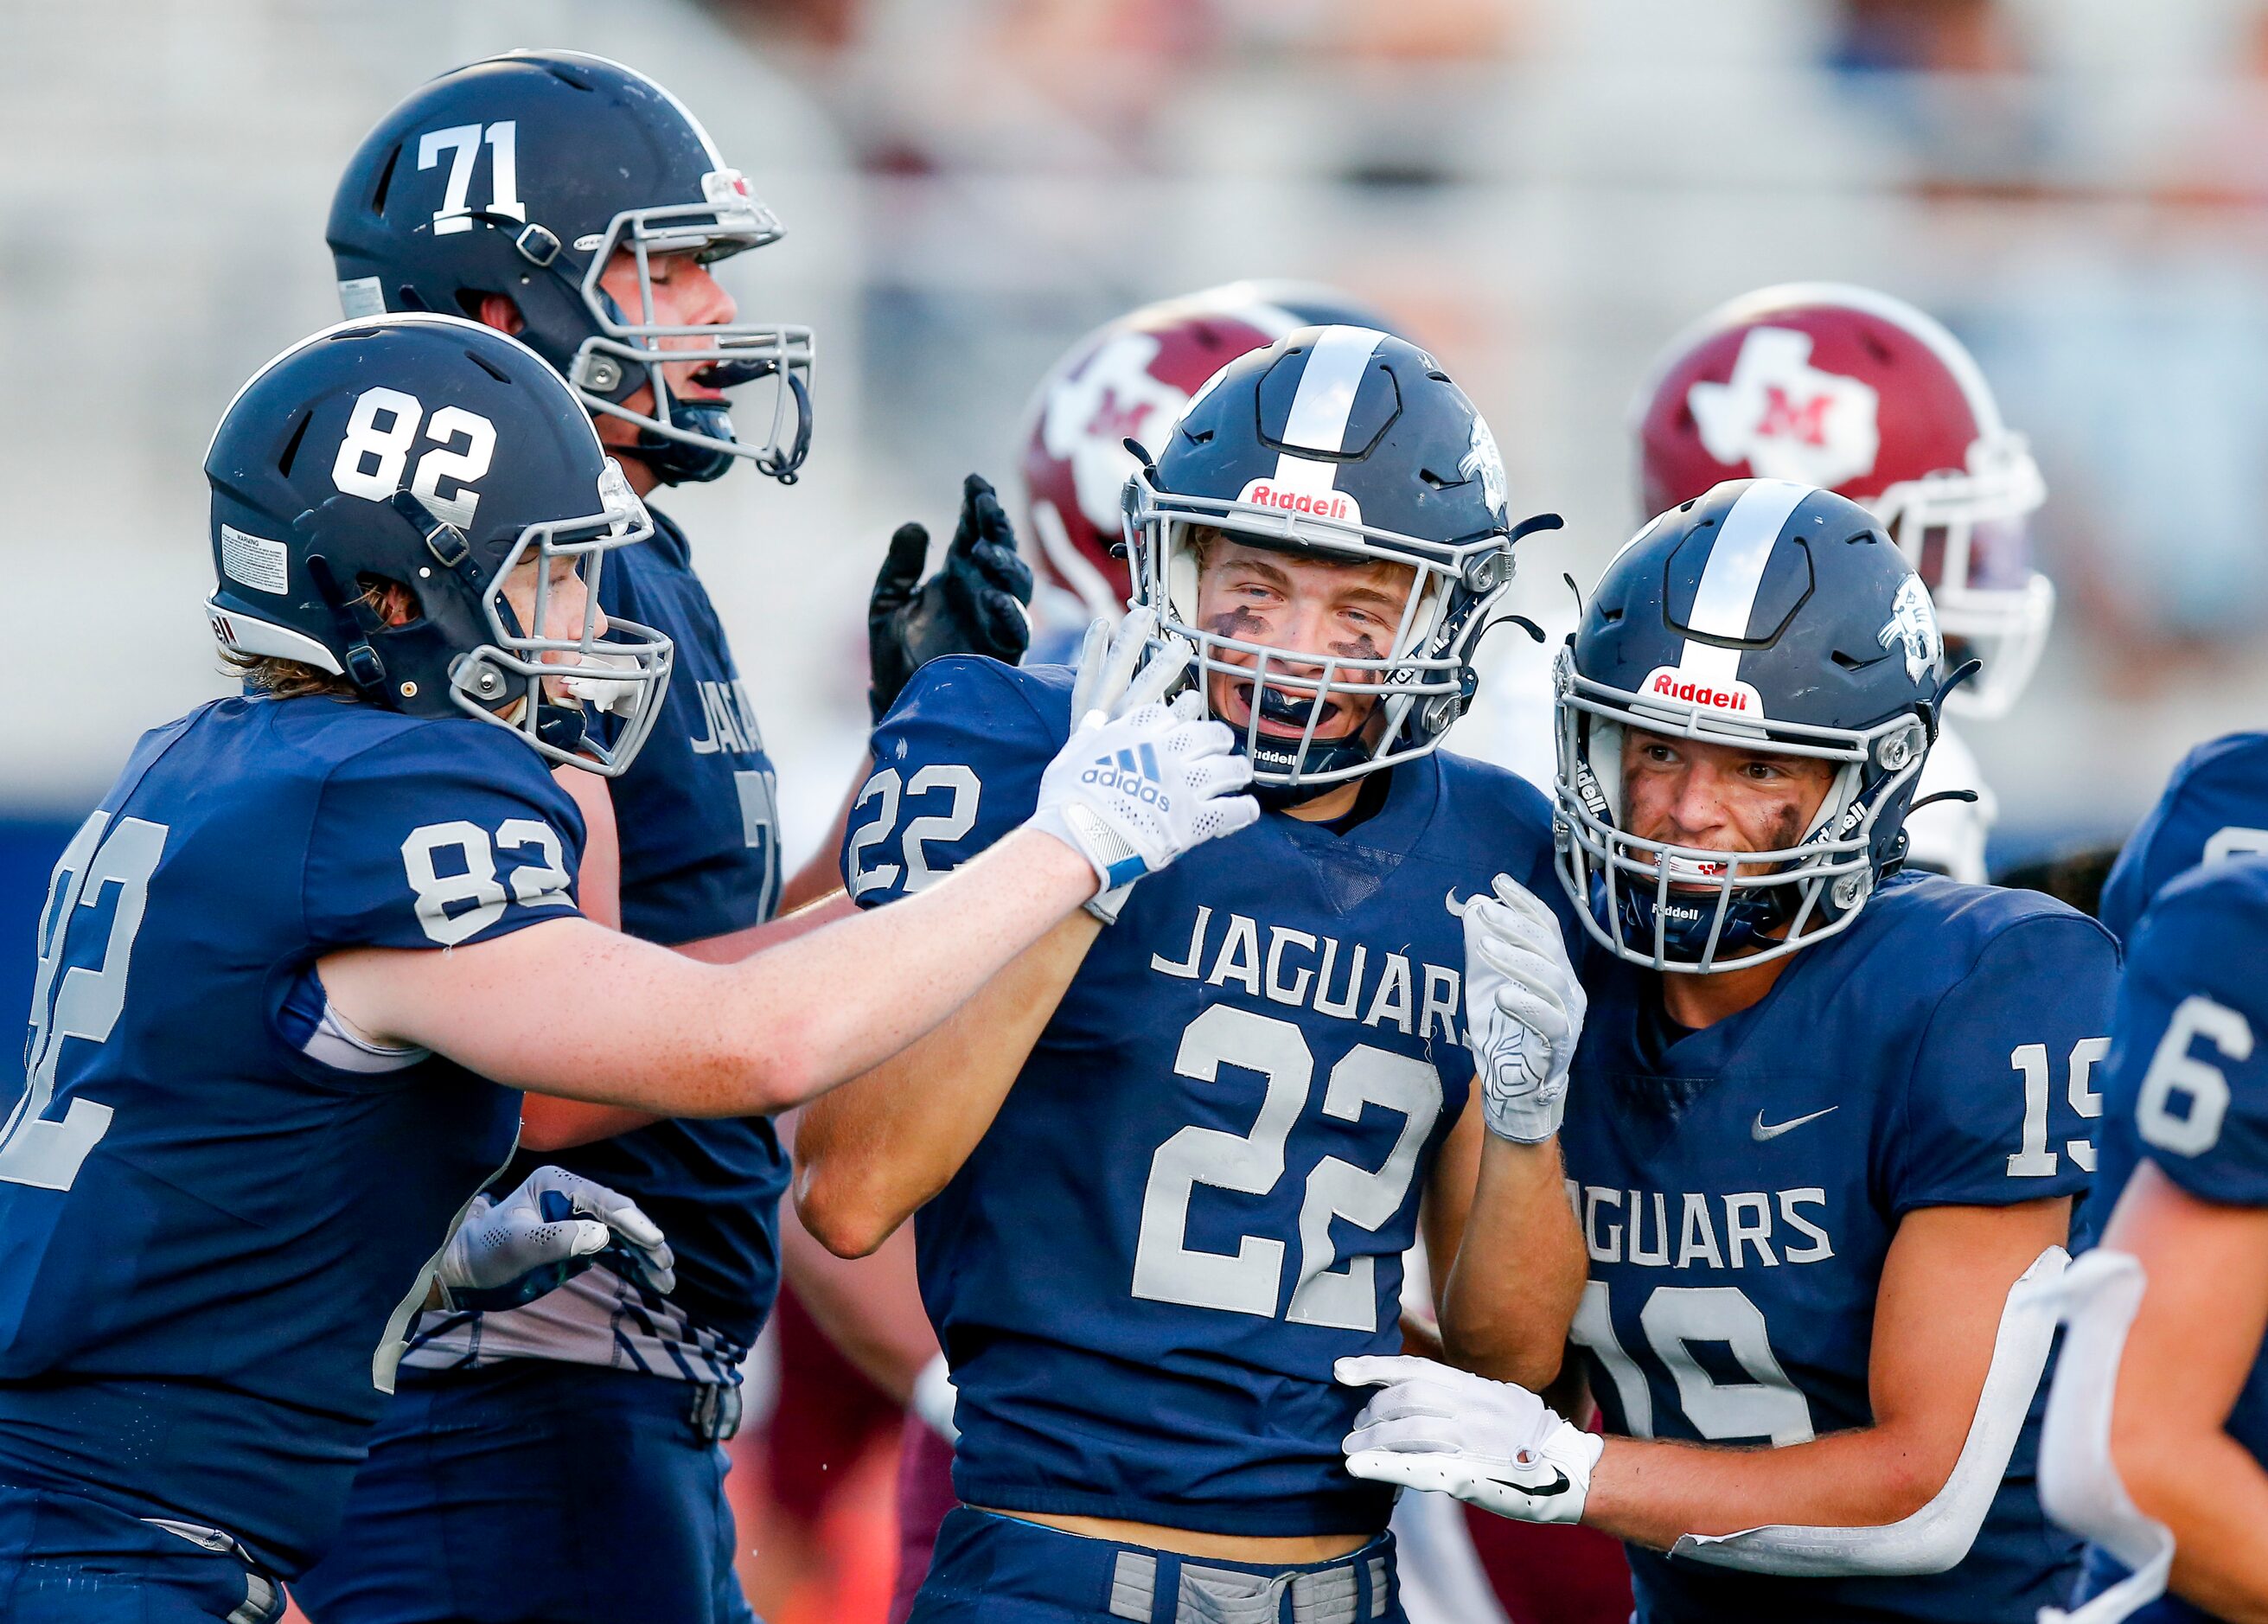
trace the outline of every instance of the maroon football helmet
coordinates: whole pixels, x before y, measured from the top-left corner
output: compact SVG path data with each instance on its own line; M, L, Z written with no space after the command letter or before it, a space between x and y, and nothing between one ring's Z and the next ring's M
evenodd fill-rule
M1087 616L1118 616L1130 596L1129 565L1112 552L1122 542L1121 492L1138 463L1123 444L1130 437L1156 453L1192 395L1222 366L1305 325L1340 323L1392 330L1370 306L1327 287L1292 282L1247 280L1148 305L1087 334L1045 375L1028 404L1019 440L1022 534L1037 542L1037 566L1052 585L1078 597Z
M2036 668L2053 615L2054 587L2033 565L2027 520L2044 498L2044 484L2022 438L2004 427L1994 397L1969 352L1936 321L1898 299L1852 285L1797 283L1760 290L1719 307L1670 344L1635 403L1643 507L1650 516L1697 497L1722 480L1755 476L1825 486L1870 508L1910 559L1933 595L1950 665L1974 656L1984 668L1948 702L1970 714L1999 715L2012 705Z

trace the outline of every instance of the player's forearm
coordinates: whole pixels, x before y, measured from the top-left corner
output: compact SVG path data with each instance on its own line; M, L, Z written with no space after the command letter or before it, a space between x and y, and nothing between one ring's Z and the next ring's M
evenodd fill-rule
M880 1064L941 1022L1010 962L1095 892L1095 870L1085 857L1050 835L1020 830L932 888L891 906L842 920L733 968L725 1012L733 1056L755 1063L749 1097L724 1103L703 1114L747 1114L752 1099L768 1113L800 1104Z
M935 887L892 907L841 921L728 967L703 966L667 950L567 917L447 955L357 949L326 956L318 966L335 1011L369 1037L429 1048L506 1086L676 1117L770 1115L871 1068L932 1028L1055 923L1074 913L1096 888L1093 865L1062 841L1038 830L1019 830Z
M2218 1428L2196 1432L2154 1427L2145 1416L2129 1412L2123 1379L2119 1418L2113 1433L2113 1458L2122 1482L2139 1510L2169 1527L2177 1543L2169 1588L2213 1617L2238 1624L2268 1624L2268 1549L2259 1534L2268 1524L2268 1475L2250 1452Z
M1557 1140L1523 1146L1490 1133L1482 1150L1476 1192L1442 1300L1442 1340L1447 1361L1484 1376L1538 1390L1558 1373L1570 1325L1581 1299L1587 1257L1565 1190Z
M985 1134L1100 931L1099 924L1081 911L1057 925L939 1028L869 1073L814 1103L799 1120L794 1199L804 1223L831 1251L854 1258L873 1251L954 1177Z
M1868 1528L1897 1522L1926 1504L1943 1487L1958 1451L1932 1446L1891 1428L1876 1426L1773 1449L1610 1438L1592 1477L1583 1522L1631 1542L1665 1551L1683 1534L1725 1534L1766 1524Z
M529 1150L542 1151L568 1148L633 1132L661 1118L650 1111L535 1092L526 1094L522 1111L521 1146ZM839 890L820 902L746 929L676 946L674 951L708 963L733 963L857 912Z

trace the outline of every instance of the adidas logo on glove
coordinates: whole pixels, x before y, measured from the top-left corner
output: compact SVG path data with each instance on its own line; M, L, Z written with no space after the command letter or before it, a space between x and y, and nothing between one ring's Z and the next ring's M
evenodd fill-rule
M1172 801L1161 786L1162 781L1153 746L1146 742L1131 749L1121 749L1115 755L1098 757L1080 775L1080 782L1124 795L1165 812L1171 812Z

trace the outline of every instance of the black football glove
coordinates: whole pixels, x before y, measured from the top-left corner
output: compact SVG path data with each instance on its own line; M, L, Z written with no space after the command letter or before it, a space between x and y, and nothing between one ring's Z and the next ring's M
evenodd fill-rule
M871 596L868 619L871 668L870 708L879 722L917 669L932 659L953 653L975 653L1015 664L1029 646L1031 629L1027 609L1034 589L1031 571L1017 553L1014 532L990 484L976 474L966 477L958 527L942 566L925 582L920 581L929 549L930 533L917 521L897 528Z

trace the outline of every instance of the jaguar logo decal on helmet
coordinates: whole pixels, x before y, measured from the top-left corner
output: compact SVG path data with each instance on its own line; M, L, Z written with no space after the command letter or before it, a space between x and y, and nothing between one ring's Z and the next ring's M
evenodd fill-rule
M1939 631L1928 593L1918 577L1911 577L1900 586L1889 619L1878 634L1881 646L1889 650L1902 646L1909 678L1918 681L1940 664L1942 653Z
M1484 500L1490 508L1502 513L1507 499L1507 481L1502 459L1493 434L1484 419L1475 415L1469 449L1459 463L1459 473L1469 480L1476 476L1482 481Z
M1832 488L1871 472L1880 448L1877 390L1858 380L1823 371L1810 365L1814 340L1804 332L1758 326L1745 336L1729 379L1724 382L1697 381L1688 391L1688 401L1705 447L1720 463L1732 468L1745 463L1755 476Z

